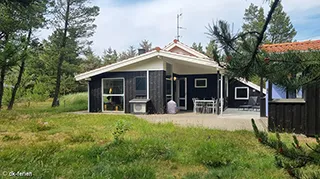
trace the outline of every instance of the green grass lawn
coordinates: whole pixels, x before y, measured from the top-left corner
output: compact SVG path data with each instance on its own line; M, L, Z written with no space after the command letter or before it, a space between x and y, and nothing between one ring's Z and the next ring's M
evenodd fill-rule
M131 115L83 114L78 115L64 112L85 109L84 105L75 106L62 106L56 109L50 109L50 102L32 104L27 108L22 105L12 112L0 111L0 175L5 171L19 171L32 172L35 178L162 178L187 178L191 179L206 178L283 178L289 177L285 171L275 167L274 151L258 143L252 132L246 131L238 131L234 132L196 128L184 128L175 126L171 124L152 124ZM113 135L120 121L130 128L124 135L122 142L115 142Z

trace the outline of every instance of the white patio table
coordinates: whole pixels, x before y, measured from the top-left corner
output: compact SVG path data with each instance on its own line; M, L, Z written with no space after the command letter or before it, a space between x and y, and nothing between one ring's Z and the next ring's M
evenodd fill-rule
M215 100L202 100L196 99L194 102L194 110L193 108L194 113L197 113L197 109L201 109L203 112L203 109L212 109L212 112L214 115L216 103Z

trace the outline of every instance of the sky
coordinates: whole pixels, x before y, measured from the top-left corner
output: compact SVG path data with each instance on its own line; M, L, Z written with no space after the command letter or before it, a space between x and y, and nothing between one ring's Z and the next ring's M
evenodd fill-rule
M190 46L194 42L201 43L205 47L211 39L205 34L207 31L206 27L214 21L220 20L225 20L233 24L234 33L239 31L243 22L243 18L244 10L252 3L264 7L267 12L269 9L268 4L263 0L92 0L92 5L96 5L100 7L100 14L96 19L95 23L97 26L96 32L92 38L93 42L92 47L96 55L102 55L104 49L111 47L119 52L127 49L131 45L138 49L140 41L145 39L151 41L154 48L155 46L163 47L175 39L176 33L176 17L179 12L183 13L180 24L184 29L180 30L181 37L180 41ZM292 22L298 33L294 40L300 41L314 39L320 39L320 0L281 0L285 11L290 17Z

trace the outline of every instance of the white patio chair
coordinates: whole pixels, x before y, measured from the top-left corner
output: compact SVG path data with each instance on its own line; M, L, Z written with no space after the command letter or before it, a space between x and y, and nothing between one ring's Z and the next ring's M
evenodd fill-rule
M205 109L205 113L213 113L214 115L215 107L215 101L214 100L211 102L206 103Z
M195 101L199 99L197 98L192 98L193 102L193 109L194 113L196 113L202 111L203 107L203 105L199 102Z

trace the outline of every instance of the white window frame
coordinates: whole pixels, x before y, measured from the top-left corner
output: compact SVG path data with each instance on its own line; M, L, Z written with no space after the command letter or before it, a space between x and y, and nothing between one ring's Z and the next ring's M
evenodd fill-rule
M207 88L207 78L195 78L194 83L194 87L197 88ZM205 86L197 86L197 81L201 81L199 80L204 80L205 82Z
M125 105L126 107L125 102L125 78L120 78L120 77L118 78L102 78L101 81L101 92L102 96L101 94L102 101L101 106L102 104L102 112L116 112L116 111L111 111L107 110L105 111L104 108L104 97L113 96L122 96L123 98L123 111L117 111L117 112L125 113ZM123 80L123 94L104 94L104 83L103 85L104 80L119 80L119 79Z
M248 100L250 95L249 94L249 87L235 87L235 100ZM246 89L247 91L247 97L245 98L240 97L239 99L237 96L237 90L240 89Z

